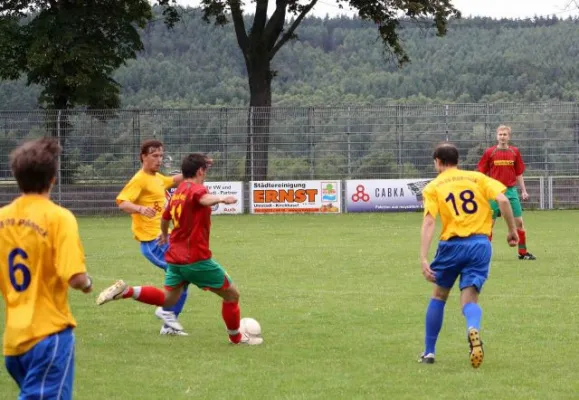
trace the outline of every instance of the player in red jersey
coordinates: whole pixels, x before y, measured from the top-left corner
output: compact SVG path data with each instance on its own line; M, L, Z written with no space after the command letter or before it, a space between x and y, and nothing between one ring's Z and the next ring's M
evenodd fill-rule
M500 125L497 129L497 140L498 144L485 150L484 154L478 164L478 170L483 173L503 183L507 188L506 195L510 202L515 219L519 238L518 252L520 260L536 260L535 256L527 251L526 242L526 233L523 222L522 213L522 207L519 198L516 185L518 184L521 189L521 196L523 200L527 200L529 196L526 190L523 174L525 170L525 166L520 153L516 147L509 145L511 133L511 127L504 125ZM500 212L497 203L491 200L491 205L493 212L493 227ZM490 237L492 241L492 232Z
M233 204L238 200L233 196L218 196L209 194L207 188L203 185L208 167L211 165L211 160L202 154L195 153L187 156L182 163L182 171L184 180L173 194L162 216L160 243L170 242L165 257L167 268L165 274L165 291L151 286L130 286L120 280L99 294L97 304L101 305L113 300L132 298L140 302L157 306L170 307L178 301L184 288L191 283L202 289L211 291L223 298L222 309L222 316L226 326L230 343L257 345L263 342L262 338L249 335L240 329L239 291L223 267L212 258L212 253L209 247L211 206L220 203ZM169 238L169 225L172 220L173 228Z

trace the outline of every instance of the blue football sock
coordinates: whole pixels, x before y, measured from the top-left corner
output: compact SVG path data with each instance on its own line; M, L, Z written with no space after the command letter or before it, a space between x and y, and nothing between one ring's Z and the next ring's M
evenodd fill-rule
M466 318L467 332L468 334L468 329L473 328L480 330L480 324L482 316L482 309L478 304L474 303L466 303L463 308L463 314Z
M164 308L165 311L173 311L178 318L179 315L182 311L187 298L188 292L188 287L186 286L183 291L177 303L173 306L168 308Z
M431 299L428 306L426 314L425 345L425 354L435 353L435 346L443 323L444 309L446 303L444 301L436 299Z

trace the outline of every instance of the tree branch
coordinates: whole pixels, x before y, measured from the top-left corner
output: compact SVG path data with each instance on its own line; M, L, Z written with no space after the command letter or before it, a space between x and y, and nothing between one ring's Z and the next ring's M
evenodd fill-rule
M243 18L243 13L240 4L240 0L228 0L229 5L231 10L237 41L245 57L247 51L249 47L249 42Z
M289 40L293 37L295 31L301 22L312 8L314 7L318 0L313 0L303 8L297 18L282 37L278 41L270 52L270 59L272 59L282 46Z
M268 51L272 49L280 35L283 30L283 28L285 21L286 12L287 4L287 0L276 0L276 8L274 12L269 20L265 29L265 38L267 42L267 47Z
M264 29L266 22L267 18L268 0L256 0L256 9L253 23L251 31L250 36L253 37L259 38Z

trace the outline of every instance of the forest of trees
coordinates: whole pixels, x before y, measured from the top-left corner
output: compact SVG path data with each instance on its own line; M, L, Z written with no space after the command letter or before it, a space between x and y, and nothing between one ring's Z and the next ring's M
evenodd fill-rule
M417 104L440 103L480 103L513 101L530 102L550 100L575 102L579 95L579 19L537 18L533 20L495 20L487 18L474 18L451 21L447 37L437 37L433 30L416 23L405 22L402 31L403 44L412 61L400 69L384 50L374 25L350 18L321 18L311 17L304 20L298 31L298 39L286 45L274 59L273 66L277 73L273 83L273 106L352 106L390 104L399 102ZM198 10L186 9L181 22L171 31L159 19L142 32L145 49L139 56L117 71L113 77L121 84L122 108L183 108L221 106L246 106L250 100L245 67L231 27L218 27L204 23ZM25 79L0 82L0 110L28 110L37 108L38 87L25 87Z
M384 51L374 25L350 18L305 18L298 32L298 40L288 43L274 59L273 105L279 107L272 115L268 179L315 179L424 177L432 175L431 146L448 137L460 147L467 168L473 168L484 147L492 143L494 130L499 123L511 123L516 131L515 144L523 149L530 176L579 174L579 19L538 18L533 20L497 20L478 18L451 21L447 37L437 37L434 31L416 23L404 22L401 37L412 62L399 69ZM75 182L109 182L127 179L138 167L138 145L144 138L157 137L164 141L168 151L177 161L185 151L207 151L216 160L210 179L250 180L244 168L249 127L247 109L233 109L249 105L249 92L245 67L231 27L217 27L202 22L199 12L190 8L172 31L159 20L142 32L145 49L137 58L115 72L115 78L121 85L122 108L148 110L111 112L109 116L72 111L67 120L65 152L68 158L68 172ZM56 119L56 113L0 111L0 180L11 178L6 155L24 138L40 136ZM26 87L25 80L0 82L0 110L36 110L39 87Z

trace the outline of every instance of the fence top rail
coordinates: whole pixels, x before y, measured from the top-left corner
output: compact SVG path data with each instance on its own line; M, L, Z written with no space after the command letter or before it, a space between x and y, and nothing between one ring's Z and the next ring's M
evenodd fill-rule
M127 113L144 112L148 113L161 112L179 112L202 111L246 111L250 109L279 111L288 110L321 110L326 111L341 110L345 111L352 110L369 110L367 111L395 108L415 108L420 109L437 108L441 107L446 108L464 108L469 107L473 108L498 107L530 107L579 106L579 102L545 101L547 102L504 102L482 103L439 103L421 104L399 103L392 103L369 105L335 106L326 106L322 105L318 106L296 107L287 106L253 107L248 106L244 107L234 106L230 107L218 106L191 107L189 108L130 108L108 109L93 109L89 110L80 108L61 110L45 110L41 109L23 110L21 109L9 110L0 109L0 114L47 114L54 113L58 111L66 111L72 114L79 113L93 114L106 113L113 114L117 112L122 113Z

